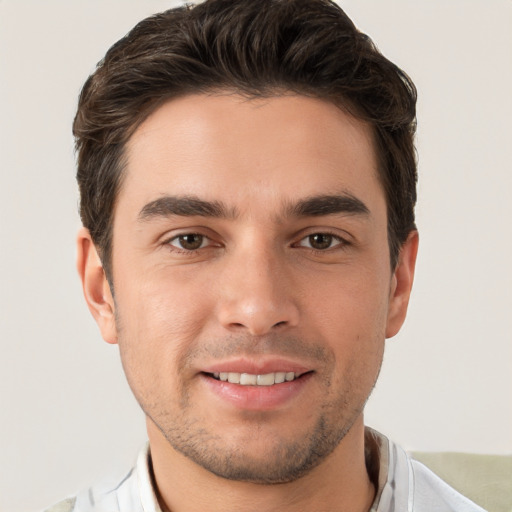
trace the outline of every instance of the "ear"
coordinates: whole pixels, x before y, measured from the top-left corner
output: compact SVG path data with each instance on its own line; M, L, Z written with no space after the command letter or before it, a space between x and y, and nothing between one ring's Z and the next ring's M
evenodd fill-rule
M105 275L101 261L88 229L81 228L77 237L77 269L82 282L84 296L88 306L100 329L101 335L105 341L112 344L117 343L117 332L115 322L115 311L114 302L110 287Z
M413 283L416 260L419 241L419 236L417 231L412 231L403 245L400 251L397 265L392 276L388 312L386 331L386 338L390 338L396 335L399 331L405 320L411 291Z

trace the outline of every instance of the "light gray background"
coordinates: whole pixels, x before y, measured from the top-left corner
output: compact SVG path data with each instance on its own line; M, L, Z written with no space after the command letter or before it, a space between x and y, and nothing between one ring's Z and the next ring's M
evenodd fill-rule
M512 0L442 0L416 1L349 0L341 2L360 28L370 34L382 51L410 74L420 90L418 144L420 174L418 220L422 240L410 315L401 335L389 341L381 378L367 408L367 422L411 449L511 453L512 447L511 377L512 373L512 234L512 139ZM83 301L74 266L74 236L79 225L70 128L80 86L108 47L141 18L178 2L156 0L76 1L0 0L0 317L0 391L0 511L36 511L112 470L129 466L146 435L143 418L124 380L116 348L103 343Z

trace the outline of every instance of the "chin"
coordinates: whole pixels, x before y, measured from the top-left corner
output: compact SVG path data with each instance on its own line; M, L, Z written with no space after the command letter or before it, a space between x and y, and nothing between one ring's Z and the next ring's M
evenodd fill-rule
M292 482L305 476L329 456L339 444L351 426L333 428L322 417L307 434L300 434L294 439L282 436L287 430L284 426L276 435L262 427L251 428L251 432L240 435L240 428L232 437L226 432L219 436L200 428L182 430L179 435L174 431L162 432L171 446L190 460L215 475L228 480L268 485Z

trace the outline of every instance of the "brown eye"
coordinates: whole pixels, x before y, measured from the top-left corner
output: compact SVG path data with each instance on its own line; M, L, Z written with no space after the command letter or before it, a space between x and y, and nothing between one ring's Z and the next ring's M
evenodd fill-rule
M198 234L190 233L188 234L180 235L176 237L169 242L171 245L180 249L183 249L191 251L196 250L204 246L205 240L205 236Z
M317 233L309 236L308 241L311 248L318 250L323 250L327 249L331 247L333 242L333 236L329 234L321 233Z
M320 232L317 232L307 236L300 240L297 246L312 249L318 251L326 251L330 249L340 249L348 245L347 241L342 238L332 234Z

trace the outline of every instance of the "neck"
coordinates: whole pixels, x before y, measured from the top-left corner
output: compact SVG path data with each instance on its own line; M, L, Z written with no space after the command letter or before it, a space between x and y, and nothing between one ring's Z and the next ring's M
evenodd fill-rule
M305 476L295 481L281 484L266 485L227 480L211 473L174 450L154 424L148 419L148 429L154 474L160 502L164 512L203 512L206 508L210 512L222 512L236 510L275 512L288 512L300 510L314 510L327 512L343 510L349 512L367 512L371 506L375 495L375 489L371 482L366 469L364 450L364 428L362 415L337 447L324 461Z

